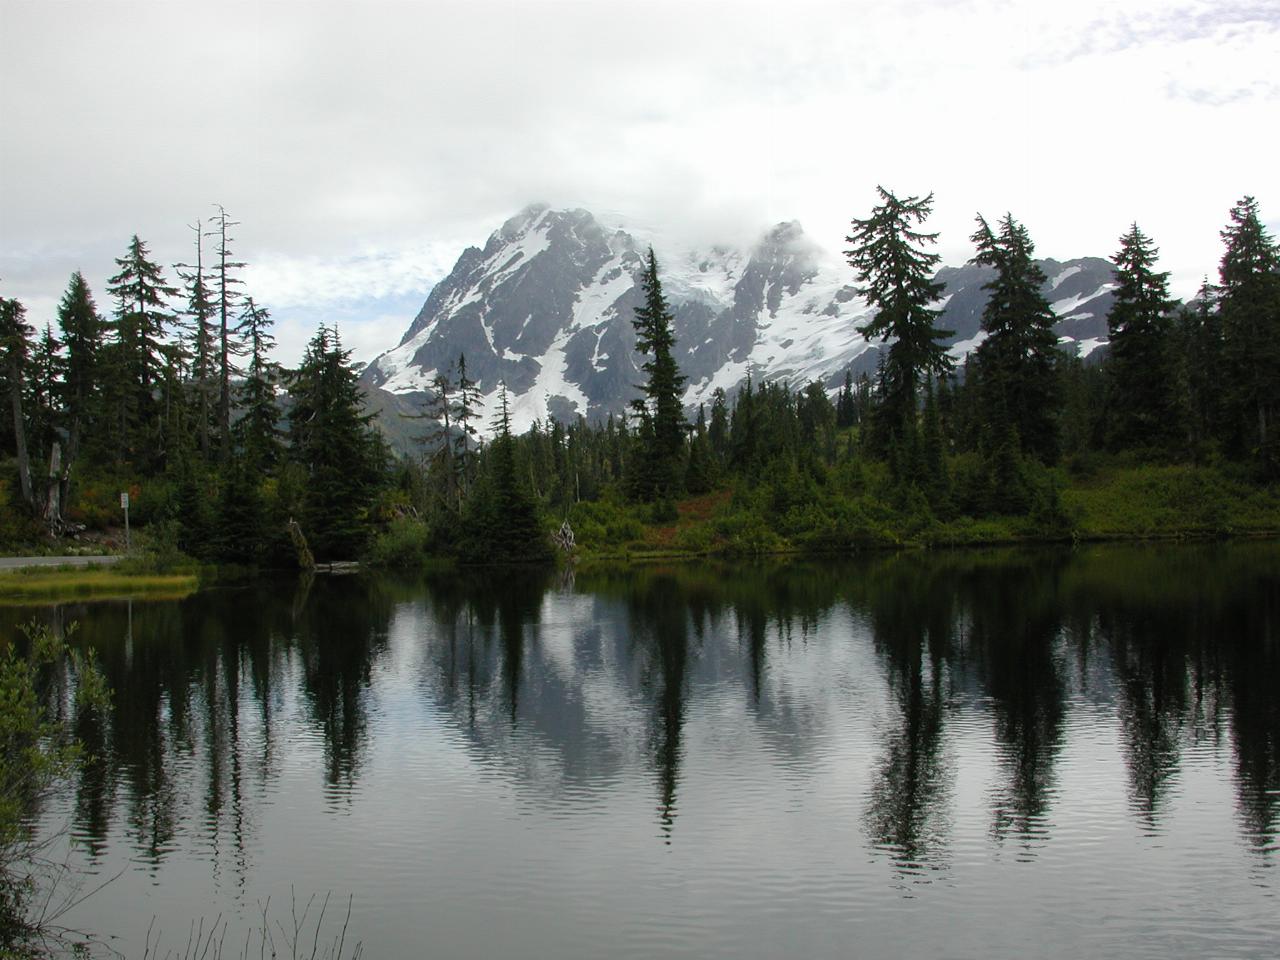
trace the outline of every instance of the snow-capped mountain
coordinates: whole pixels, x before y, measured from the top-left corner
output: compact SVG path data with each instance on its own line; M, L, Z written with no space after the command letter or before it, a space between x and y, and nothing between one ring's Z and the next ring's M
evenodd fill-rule
M499 382L506 381L514 427L521 431L538 418L600 417L624 411L642 379L631 320L642 298L637 280L649 242L627 230L606 227L586 210L556 210L534 204L506 222L481 248L467 248L447 277L437 284L398 345L375 359L362 375L366 386L407 400L429 394L431 379L465 355L468 374L485 394L485 411L494 411ZM657 250L660 278L673 314L678 365L688 381L684 401L691 408L707 400L718 386L730 391L747 377L803 383L816 379L835 389L849 368L856 373L873 370L882 345L869 343L856 329L871 316L866 302L856 294L851 267L807 237L797 222L770 228L749 251L721 245L700 251ZM1113 280L1111 263L1096 257L1065 262L1041 261L1063 346L1087 354L1104 341ZM940 270L937 278L945 285L940 326L953 330L951 352L960 359L981 341L980 320L990 269L971 265Z

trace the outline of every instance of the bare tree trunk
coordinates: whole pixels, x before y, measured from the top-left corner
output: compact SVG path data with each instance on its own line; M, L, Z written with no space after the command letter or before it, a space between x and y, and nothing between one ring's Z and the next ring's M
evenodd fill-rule
M44 517L51 535L56 536L62 531L61 500L61 444L55 440L52 444L46 492L46 501L44 511Z
M67 453L64 466L59 479L59 491L60 505L68 501L70 494L70 475L72 466L78 454L79 448L79 440L81 428L79 416L76 416L73 420L68 433Z
M15 350L10 359L9 370L10 396L21 492L24 500L27 504L34 507L34 499L31 480L29 460L21 402L21 389L22 383L21 372Z
M291 518L288 522L287 528L296 552L300 568L305 571L314 571L316 566L315 560L299 524Z

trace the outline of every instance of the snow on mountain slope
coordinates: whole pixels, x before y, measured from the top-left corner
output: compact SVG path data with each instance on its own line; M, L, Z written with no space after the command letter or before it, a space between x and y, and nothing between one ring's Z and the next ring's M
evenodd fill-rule
M502 225L481 248L467 248L449 275L434 288L398 345L372 361L363 376L366 387L409 398L429 393L431 380L465 354L468 376L477 381L489 416L496 409L500 382L506 383L514 429L523 431L536 419L604 416L623 413L642 379L631 320L642 299L637 280L649 242L642 231L605 226L586 210L556 210L533 204ZM846 371L873 371L882 345L868 343L856 328L871 317L866 302L855 293L852 269L806 237L798 222L775 225L749 251L723 245L704 250L658 249L659 272L675 324L678 363L687 383L684 401L691 408L708 401L716 388L733 391L747 376L802 384L815 379L835 389ZM1105 318L1114 286L1109 262L1089 257L1064 263L1043 260L1047 297L1054 303L1062 345L1093 350L1106 336ZM940 271L938 278L945 286L940 325L954 332L948 341L953 355L961 359L981 341L980 319L989 269L969 265Z

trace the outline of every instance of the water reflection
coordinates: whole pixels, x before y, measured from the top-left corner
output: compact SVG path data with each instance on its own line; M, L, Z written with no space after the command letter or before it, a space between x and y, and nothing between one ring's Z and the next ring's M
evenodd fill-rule
M956 664L956 613L955 570L927 562L925 557L900 556L870 566L860 586L858 600L869 615L875 649L882 659L895 711L888 726L867 805L867 826L875 843L889 853L898 869L908 874L924 866L940 867L946 864L951 771L944 757L944 734L951 676Z
M1268 865L1274 861L1280 788L1280 550L1268 543L1227 547L1012 551L870 557L856 562L630 568L576 574L468 571L408 581L355 577L273 582L200 593L179 602L73 604L36 612L54 623L80 622L77 642L96 646L113 691L113 711L105 723L85 721L80 730L94 757L76 783L70 816L92 859L104 857L115 838L152 872L176 855L204 860L232 887L253 871L261 808L282 794L282 757L315 741L322 760L308 789L321 789L330 811L358 803L393 683L410 678L415 700L394 708L441 720L479 768L512 784L524 801L567 816L625 790L638 773L652 790L651 823L665 843L678 844L691 785L724 793L726 810L743 799L709 738L718 717L746 717L754 767L734 775L762 782L770 765L810 785L833 764L847 770L867 844L900 875L923 878L952 864L957 820L972 811L957 798L957 777L981 769L988 843L1034 857L1058 833L1065 749L1100 750L1071 731L1115 722L1133 822L1148 835L1163 831L1189 758L1226 756L1233 772L1239 832ZM987 775L974 738L986 739L992 764ZM0 630L32 613L4 609Z

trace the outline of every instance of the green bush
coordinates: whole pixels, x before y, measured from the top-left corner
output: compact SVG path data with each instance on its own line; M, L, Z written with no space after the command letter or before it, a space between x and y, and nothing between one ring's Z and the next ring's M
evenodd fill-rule
M713 522L714 532L723 540L725 553L743 555L759 555L777 551L787 546L783 540L760 514L742 511L718 518Z
M420 520L408 517L393 519L386 530L376 536L368 548L364 560L367 565L380 568L418 568L428 560L431 533L427 525Z
M42 845L31 843L30 815L81 763L85 753L73 733L78 723L109 707L109 691L91 650L87 656L68 648L64 640L34 621L21 629L26 641L8 637L7 649L0 653L0 956L44 956L49 948L71 946L59 942L60 932L43 925L41 902L49 899L39 888L37 865L42 862ZM75 710L68 717L60 700L48 692L48 672L66 665L75 681Z
M22 500L18 488L16 467L10 472L11 462L6 462L0 472L0 552L24 550L41 541L45 535L43 525ZM8 476L12 471L13 477Z

